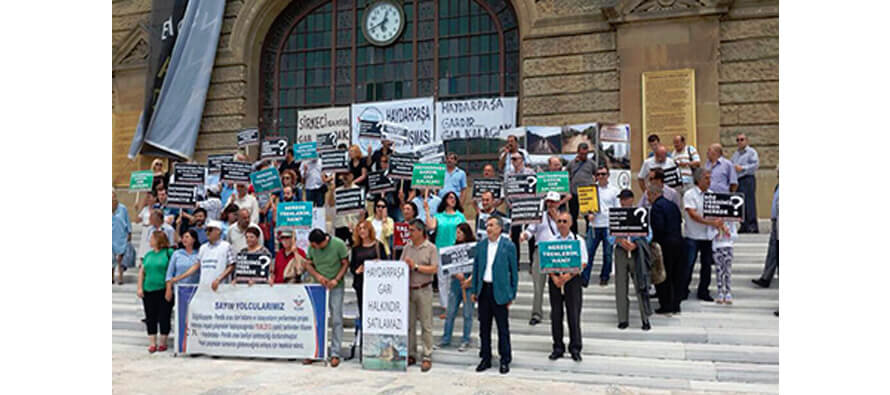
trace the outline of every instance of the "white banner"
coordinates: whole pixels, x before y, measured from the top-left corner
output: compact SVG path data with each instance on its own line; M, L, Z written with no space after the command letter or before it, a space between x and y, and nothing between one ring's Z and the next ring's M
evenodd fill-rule
M433 116L434 110L433 97L383 102L363 103L352 104L352 130L351 141L361 146L363 154L367 154L367 148L370 143L374 151L381 146L381 141L377 139L360 138L359 134L363 125L366 127L384 121L391 122L407 129L407 141L398 140L394 141L394 149L401 152L410 151L412 146L427 144L442 140L435 138Z
M436 137L442 140L482 138L506 138L505 131L516 127L517 97L496 97L489 98L449 101L436 101Z
M402 261L364 261L364 274L362 332L362 364L365 369L384 370L405 370L407 366L409 294L409 272L407 264Z
M324 359L327 355L326 345L327 335L327 308L328 292L323 286L316 284L281 284L273 286L234 284L222 284L215 293L208 285L176 285L175 331L177 343L175 349L177 354L202 354L222 356Z
M350 107L332 107L330 108L298 111L297 143L317 142L317 136L333 134L336 148L347 148L351 143L351 138Z

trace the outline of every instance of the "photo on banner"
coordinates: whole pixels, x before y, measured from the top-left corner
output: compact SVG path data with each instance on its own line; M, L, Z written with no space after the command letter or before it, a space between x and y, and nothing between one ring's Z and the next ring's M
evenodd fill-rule
M408 347L409 279L410 273L407 264L403 261L392 261L370 260L365 262L362 315L362 368L372 370L390 370L403 371L407 370Z
M458 139L484 138L489 139L500 138L504 131L514 128L516 123L517 103L517 97L495 97L463 100L441 101L436 101L436 135L443 141Z
M586 144L592 152L595 146L598 124L594 122L594 123L567 125L562 127L562 153L574 155L577 154L578 146L582 143Z
M297 143L319 142L318 145L319 153L331 149L347 149L351 144L352 139L351 134L350 107L335 107L307 110L299 110L297 114ZM326 141L329 145L323 147L321 141Z
M619 190L631 188L631 162L630 155L631 151L630 130L630 124L619 124L601 123L599 129L597 147L597 155L599 164L607 166L610 173L609 184Z
M362 152L366 152L369 144L374 151L381 147L381 140L377 138L359 137L363 126L367 129L369 124L384 121L395 123L407 129L407 141L394 141L393 149L400 152L409 151L411 147L442 141L434 134L434 99L431 97L381 102L361 103L352 104L351 111L352 116L351 120L352 126L351 142L361 145Z
M526 134L526 149L529 155L529 161L531 165L545 165L550 157L555 155L562 156L562 128L557 126L525 126Z

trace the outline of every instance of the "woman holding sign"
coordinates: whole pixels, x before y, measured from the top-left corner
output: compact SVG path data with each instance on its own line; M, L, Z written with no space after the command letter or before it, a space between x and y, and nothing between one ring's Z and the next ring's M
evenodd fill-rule
M471 285L471 274L457 273L447 279L450 285L446 317L444 327L444 331L439 348L449 347L453 331L454 322L456 315L461 303L463 303L463 328L462 341L458 349L460 353L470 347L470 339L472 328L474 305L472 301L468 300L468 296L466 291ZM465 221L457 226L455 245L467 243L476 243L476 239L474 233L468 224Z
M457 194L451 191L446 194L440 203L436 214L431 216L428 200L429 190L424 190L424 197L423 204L426 215L426 225L436 231L435 245L438 249L455 245L456 237L456 232L458 224L466 222ZM448 306L448 280L443 278L438 278L440 301L442 306Z
M240 253L261 254L270 258L274 256L267 248L260 243L262 232L258 225L252 224L247 228L245 235L247 246L240 251ZM269 273L270 282L274 282L274 270L270 270ZM249 285L255 284L253 279L246 281ZM236 283L245 281L239 281L238 277L236 275L235 280ZM234 268L234 265L229 267Z
M394 221L388 214L388 206L386 200L379 196L374 203L374 215L371 223L379 240L384 248L387 254L391 254L391 247L394 230Z
M358 318L360 322L362 316L363 304L363 275L365 262L372 260L386 260L390 259L390 255L386 250L384 245L378 240L374 226L367 219L358 223L353 234L353 244L349 270L353 277L352 285L356 294L358 309ZM354 347L351 351L351 355L348 359L354 358Z
M363 158L361 148L357 145L352 145L349 149L349 170L354 178L354 183L363 188L367 188L367 181L368 167L366 162Z

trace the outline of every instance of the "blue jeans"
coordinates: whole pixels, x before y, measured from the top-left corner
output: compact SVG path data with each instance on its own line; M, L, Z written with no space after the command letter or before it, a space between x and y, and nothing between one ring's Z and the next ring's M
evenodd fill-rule
M463 303L463 299L462 290L460 286L460 282L452 276L450 284L450 289L445 323L444 326L444 332L441 340L441 344L447 345L451 343L451 339L454 325L454 321L461 303ZM466 303L463 304L463 329L462 342L469 343L472 329L474 306L473 302L469 299L470 295L468 293Z
M594 258L598 246L602 241L603 247L603 267L601 271L600 278L605 281L609 280L612 268L612 251L613 247L608 240L608 227L595 227L597 228L588 227L586 239L587 244L588 258L587 266L582 272L583 284L589 283L591 269L592 269Z
M330 357L340 357L343 333L343 303L345 286L341 286L333 288L329 292L329 316L331 329L330 346Z

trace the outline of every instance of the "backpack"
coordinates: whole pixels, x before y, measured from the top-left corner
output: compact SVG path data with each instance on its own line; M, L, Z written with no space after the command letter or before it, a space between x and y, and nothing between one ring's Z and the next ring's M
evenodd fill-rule
M652 263L650 272L650 276L652 284L659 284L665 281L666 275L663 258L663 252L659 243L653 241L650 243L651 257Z

